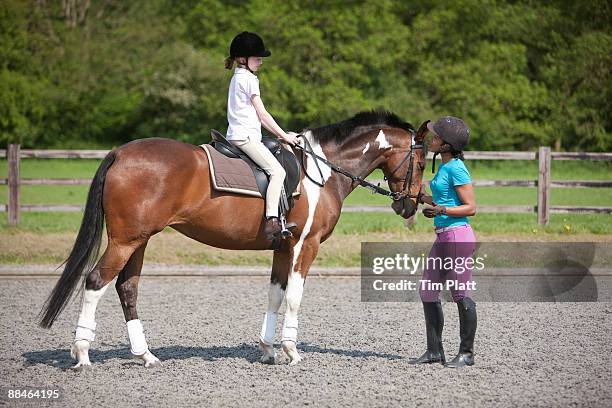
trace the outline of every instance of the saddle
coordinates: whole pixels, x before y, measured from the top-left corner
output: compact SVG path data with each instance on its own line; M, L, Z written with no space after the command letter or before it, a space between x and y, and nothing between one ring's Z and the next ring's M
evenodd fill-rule
M269 177L261 168L237 147L233 145L218 131L212 129L211 133L212 143L200 145L207 152L213 188L217 190L265 198L269 182ZM293 207L293 197L299 194L298 188L301 177L301 169L297 157L290 151L282 147L277 139L263 137L262 142L270 151L283 167L286 172L281 199L281 206L284 213Z

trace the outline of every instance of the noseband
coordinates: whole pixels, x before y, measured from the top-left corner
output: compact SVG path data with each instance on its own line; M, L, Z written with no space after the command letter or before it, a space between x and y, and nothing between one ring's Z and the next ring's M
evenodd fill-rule
M424 149L425 147L424 143L416 144L416 136L413 131L412 134L411 146L406 156L396 167L390 174L394 174L408 159L409 163L402 187L401 192L397 192L393 198L395 200L406 198L415 198L418 205L421 194L420 190L416 195L412 195L410 192L413 181L413 166L415 150ZM385 181L390 179L384 176Z

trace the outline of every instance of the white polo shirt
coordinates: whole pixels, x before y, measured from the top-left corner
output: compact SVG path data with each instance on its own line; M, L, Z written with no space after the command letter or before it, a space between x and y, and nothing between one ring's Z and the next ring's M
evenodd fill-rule
M236 68L229 87L227 116L229 124L227 134L227 140L244 140L248 137L252 139L261 140L261 123L254 107L251 99L253 95L260 95L259 82L257 77L247 69L243 68Z

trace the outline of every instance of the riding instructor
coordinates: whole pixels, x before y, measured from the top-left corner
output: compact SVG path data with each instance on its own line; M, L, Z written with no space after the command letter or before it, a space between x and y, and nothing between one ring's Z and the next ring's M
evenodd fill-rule
M261 124L282 141L293 145L297 144L298 140L295 135L286 133L266 110L261 97L258 78L255 74L263 63L263 57L269 57L271 53L265 46L263 40L258 34L246 31L237 35L232 41L230 47L230 56L225 59L225 68L230 69L237 63L229 88L227 110L228 123L227 140L238 147L269 175L269 183L266 194L265 223L264 232L268 239L272 239L280 233L282 228L279 219L279 201L286 173L278 161L262 142Z
M449 368L458 368L474 365L474 351L473 347L477 324L476 304L469 296L469 291L464 289L471 280L471 267L463 261L459 263L458 258L471 258L474 252L476 239L467 217L475 215L476 203L470 174L463 162L463 151L468 142L469 130L463 120L447 115L434 123L429 122L427 126L432 138L429 148L434 154L432 172L435 167L436 155L441 155L442 163L430 183L432 196L425 194L421 195L421 202L431 205L422 211L425 216L434 219L436 239L429 254L429 259L440 258L445 261L449 257L453 260L452 267L428 264L424 270L422 280L440 283L456 281L455 285L450 285L452 297L458 308L460 328L460 344L458 354L450 362L446 362L442 344L442 332L444 324L443 310L439 298L439 290L432 290L433 285L420 285L420 296L423 304L426 328L427 344L427 351L420 357L411 361L411 364L440 363Z

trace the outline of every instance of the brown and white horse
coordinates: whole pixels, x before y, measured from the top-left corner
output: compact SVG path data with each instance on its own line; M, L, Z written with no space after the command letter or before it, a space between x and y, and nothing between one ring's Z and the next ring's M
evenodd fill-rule
M111 151L101 164L92 182L81 227L62 274L42 310L40 326L49 328L68 302L82 275L86 273L81 313L78 321L71 355L78 360L75 368L91 365L88 352L95 335L95 313L98 302L115 277L117 291L123 308L132 353L142 359L147 367L159 365L159 360L149 351L137 312L138 284L148 239L168 226L202 243L225 249L267 250L271 244L263 234L264 201L260 198L216 191L211 188L211 177L205 152L199 147L168 139L152 138L130 142ZM261 362L275 362L274 342L277 313L284 297L287 303L280 344L293 365L301 360L296 348L299 309L305 279L321 243L329 237L339 219L343 201L358 184L354 179L334 171L322 161L318 160L318 171L313 154L306 154L304 172L309 173L301 181L301 193L287 219L297 225L293 237L283 241L281 247L274 252L267 308L260 336ZM303 138L307 139L314 153L356 176L365 177L378 167L383 170L395 199L392 208L406 219L415 213L420 192L426 152L422 149L426 128L424 123L417 132L409 125L388 112L365 112L345 121L304 131ZM96 263L105 221L109 243L101 258Z

